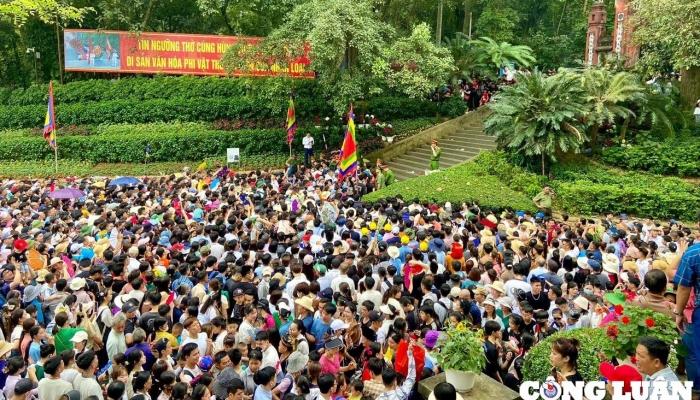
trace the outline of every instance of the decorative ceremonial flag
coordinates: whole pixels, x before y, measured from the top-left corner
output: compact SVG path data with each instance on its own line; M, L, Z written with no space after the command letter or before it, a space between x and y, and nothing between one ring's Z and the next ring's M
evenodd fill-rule
M112 56L112 51L113 49L110 42L108 38L106 40L106 51L108 56L108 60L111 60Z
M49 89L49 94L48 105L43 132L44 139L48 140L51 147L55 149L56 147L56 139L55 132L56 128L54 112L53 93L52 86L52 82L50 82Z
M204 170L206 168L207 164L207 162L206 161L202 162L198 167L197 170L198 172Z
M294 139L294 134L297 127L295 115L294 97L294 92L292 91L290 98L286 122L287 134L287 141L290 146Z
M340 167L339 176L341 181L346 177L356 172L357 166L357 150L355 136L355 129L353 108L351 104L350 112L348 114L348 122L347 129L340 153Z

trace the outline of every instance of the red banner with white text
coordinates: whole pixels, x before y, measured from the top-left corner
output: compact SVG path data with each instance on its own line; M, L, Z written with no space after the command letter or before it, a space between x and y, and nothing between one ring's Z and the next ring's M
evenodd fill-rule
M98 31L66 29L64 33L64 46L65 70L71 71L114 73L141 73L185 75L227 75L221 63L221 58L228 47L243 41L252 46L258 44L261 38L189 34L155 33L133 33L121 31ZM314 78L314 73L310 69L309 48L304 56L290 61L284 68L276 64L270 66L265 62L255 66L252 71L234 72L231 76L287 76L299 78Z

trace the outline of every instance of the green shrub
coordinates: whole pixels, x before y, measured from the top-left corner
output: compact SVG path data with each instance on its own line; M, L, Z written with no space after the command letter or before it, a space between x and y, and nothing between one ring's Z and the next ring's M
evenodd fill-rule
M672 178L640 172L621 173L612 169L598 166L585 159L580 159L575 161L555 165L552 169L555 180L552 184L557 193L556 206L569 212L584 214L609 212L622 213L666 219L695 220L700 204L700 190L693 185L678 178Z
M457 96L453 96L447 100L440 103L438 107L440 114L451 118L455 118L464 115L467 109L467 103L461 97Z
M289 154L285 131L280 129L223 131L212 130L206 124L190 123L156 123L139 125L105 125L92 128L93 134L85 136L61 136L57 138L59 146L59 158L95 162L119 163L124 162L143 162L145 145L151 145L151 161L196 161L205 157L223 155L228 147L239 147L242 156L249 156L265 154ZM27 137L13 135L4 139L0 148L0 160L15 160L28 161L53 159L53 151L41 136ZM343 139L342 132L333 132L312 128L310 130L319 144L316 149L321 149L323 145L322 133L326 133L326 141L329 148L339 148ZM376 138L372 129L357 129L356 136L359 143ZM293 142L293 150L302 153L302 141L298 139Z
M528 197L512 189L495 176L488 173L485 168L472 161L439 172L402 182L398 182L384 189L364 196L362 200L375 201L379 199L393 197L400 194L409 199L416 197L420 199L442 203L449 201L457 207L464 202L478 201L482 209L498 211L509 208L526 211L535 211L534 205Z
M435 117L438 113L438 108L436 103L427 100L393 97L382 97L369 100L369 102L358 102L354 111L356 115L365 114L373 115L381 121L389 121L392 119L409 119L425 117Z
M656 174L686 176L700 176L700 140L696 137L671 139L661 142L648 142L630 147L614 147L604 150L601 161L610 165L631 170L641 170Z
M256 87L261 92L268 91L267 87L278 83L267 79L259 79L254 81L246 79L232 79L219 77L171 76L157 76L153 78L133 77L116 80L107 80L99 79L73 82L62 85L54 83L54 99L57 104L65 104L124 100L141 101L159 99L225 98L245 97ZM19 88L6 93L0 92L0 105L18 106L35 105L45 105L48 97L48 84L33 85L26 89ZM315 94L316 83L311 80L295 80L294 85L295 91L300 98L313 98Z
M599 356L601 352L608 348L610 340L605 333L605 329L601 328L581 328L568 331L562 331L555 334L536 344L531 350L524 363L522 371L523 375L523 381L533 381L544 382L549 375L552 368L549 360L549 356L551 351L551 343L560 338L575 338L581 343L581 347L579 348L578 371L586 382L595 381L599 381L601 378L599 371L600 360Z

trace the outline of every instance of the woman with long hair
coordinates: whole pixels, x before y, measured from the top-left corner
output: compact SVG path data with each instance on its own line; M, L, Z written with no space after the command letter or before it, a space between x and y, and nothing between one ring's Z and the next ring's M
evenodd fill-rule
M308 342L306 338L306 331L304 323L300 319L295 319L290 326L289 331L289 336L291 344L293 345L294 351L298 351L305 355L309 355L309 346Z
M133 393L132 397L135 395L140 395L144 396L146 400L152 400L149 392L153 384L151 373L147 371L141 371L134 375L132 382L132 387Z
M199 314L198 312L197 318L202 326L203 325L209 323L213 318L220 317L225 315L223 310L222 303L222 296L220 291L212 291L210 295L206 296L202 304L199 309ZM213 286L218 287L218 283Z
M501 318L497 315L495 303L492 299L488 298L482 303L484 310L481 326L484 327L487 321L494 321L498 323L501 330L505 330Z
M170 371L165 371L167 372L162 373L159 379L162 391L156 400L169 400L173 397L172 394L173 389L176 384L176 376L174 372Z
M40 353L40 349L42 345L42 341L48 339L48 336L45 329L39 325L35 325L29 330L29 334L31 341L27 355L26 361L27 361L31 364L35 364L39 362L41 358Z
M551 344L550 361L552 368L551 374L555 377L556 381L560 384L565 381L574 382L584 381L578 370L577 362L579 354L580 342L574 338L569 339L565 338L559 338Z
M22 379L21 374L25 371L26 367L24 360L20 357L11 357L7 359L4 372L7 376L5 384L3 391L5 399L12 399L14 396L14 390L17 383Z
M128 398L134 397L134 391L133 382L134 378L139 372L143 372L143 367L147 361L145 354L139 349L133 349L126 358L126 366L129 376L127 383L127 394Z
M22 324L22 332L19 341L19 349L23 360L27 360L29 355L28 353L29 347L32 341L30 331L33 327L37 326L37 322L31 318L26 318Z

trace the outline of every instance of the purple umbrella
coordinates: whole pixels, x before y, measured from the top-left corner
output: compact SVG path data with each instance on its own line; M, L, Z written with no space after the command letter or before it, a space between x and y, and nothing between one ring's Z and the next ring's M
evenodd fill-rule
M77 189L71 188L63 188L53 192L48 195L49 198L60 199L66 199L81 198L87 195L81 191Z

